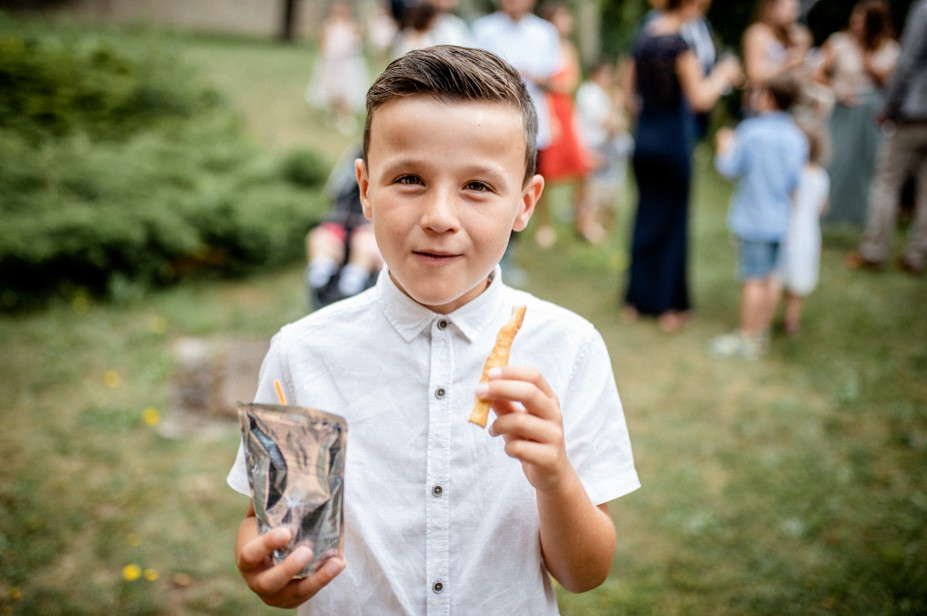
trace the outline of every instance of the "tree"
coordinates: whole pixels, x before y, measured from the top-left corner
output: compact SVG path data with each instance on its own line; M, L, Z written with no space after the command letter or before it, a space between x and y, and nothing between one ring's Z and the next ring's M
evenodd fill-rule
M282 28L280 34L280 38L285 41L292 41L294 36L294 27L296 19L296 7L298 0L284 0L283 5L283 11Z

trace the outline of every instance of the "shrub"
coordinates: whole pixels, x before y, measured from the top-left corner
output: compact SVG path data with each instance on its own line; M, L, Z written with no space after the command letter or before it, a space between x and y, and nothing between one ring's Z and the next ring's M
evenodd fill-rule
M215 92L197 83L186 67L164 49L151 45L135 49L120 44L117 40L88 35L78 40L69 40L46 33L4 32L0 38L0 126L34 138L64 135L79 131L98 139L121 139L140 130L150 129L155 124L192 118L220 104Z
M140 42L91 34L60 35L10 32L0 19L0 196L0 310L33 305L45 298L79 289L111 296L123 290L165 284L205 271L234 275L302 259L305 230L327 207L321 188L328 167L317 153L301 150L277 159L244 141L227 106L165 50L140 55Z
M292 150L283 160L283 171L285 178L294 184L309 187L319 187L325 183L330 172L331 165L314 150L304 149Z

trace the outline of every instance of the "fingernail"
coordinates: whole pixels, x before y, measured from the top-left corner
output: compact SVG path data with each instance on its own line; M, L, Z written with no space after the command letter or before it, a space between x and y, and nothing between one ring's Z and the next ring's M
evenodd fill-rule
M325 566L326 571L328 574L333 576L339 574L343 567L343 564L339 561L333 559L328 561Z
M487 373L487 377L491 379L497 378L501 377L502 373L502 369L499 367L495 367L490 369Z
M486 395L488 395L489 387L488 383L479 383L475 389L475 393L476 397L481 398L485 398Z
M285 542L289 540L290 536L288 529L282 528L275 530L274 532L273 538L275 542Z
M302 566L308 564L311 559L312 555L310 550L306 547L302 547L297 549L295 558L298 564Z

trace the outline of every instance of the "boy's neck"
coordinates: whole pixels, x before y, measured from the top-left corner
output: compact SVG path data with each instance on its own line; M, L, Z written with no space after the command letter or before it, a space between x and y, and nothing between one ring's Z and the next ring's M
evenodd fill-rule
M766 106L760 108L756 110L756 115L780 114L785 112L777 107L771 106Z
M490 273L476 288L480 289L479 293L475 295L463 304L455 305L451 308L445 308L441 306L429 306L418 301L409 294L395 277L392 272L389 272L390 279L399 291L414 302L436 313L445 315L456 311L473 302L485 293L490 287L495 278L496 272L494 268Z

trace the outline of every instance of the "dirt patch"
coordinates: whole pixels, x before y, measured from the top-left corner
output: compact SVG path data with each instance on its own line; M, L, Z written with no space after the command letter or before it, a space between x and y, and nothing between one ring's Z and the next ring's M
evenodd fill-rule
M229 426L237 423L237 402L251 402L256 391L261 363L269 347L269 341L265 339L249 339L228 337L180 338L174 345L176 367L172 385L171 408L161 425L162 434L169 437L210 436L227 432Z

